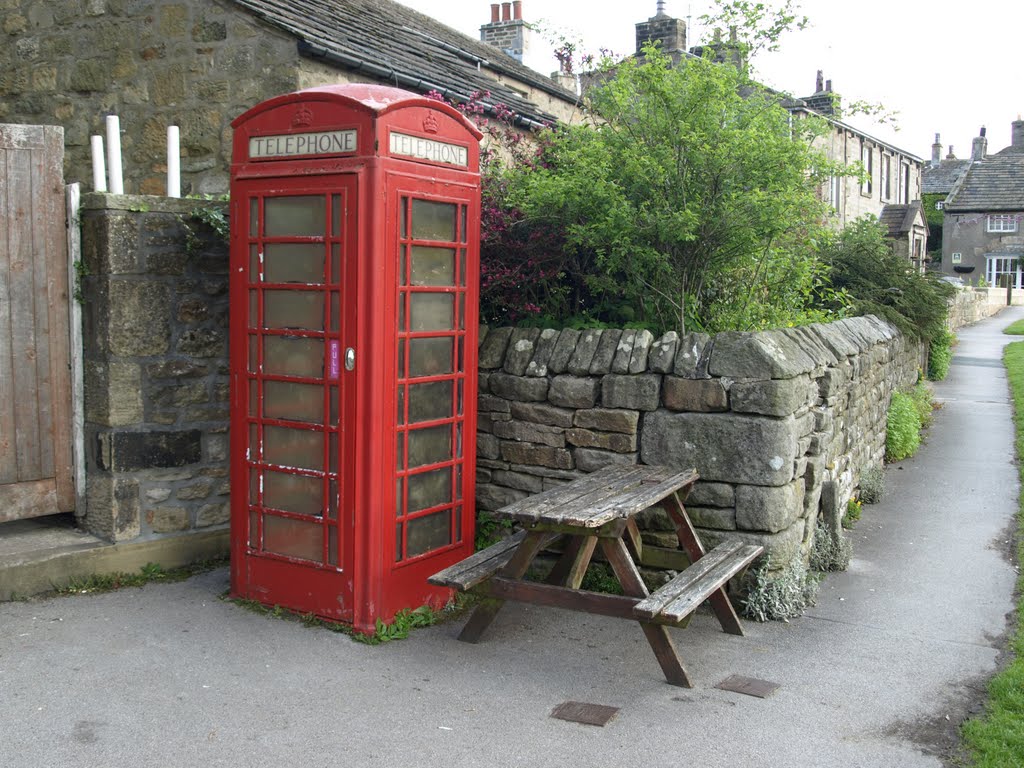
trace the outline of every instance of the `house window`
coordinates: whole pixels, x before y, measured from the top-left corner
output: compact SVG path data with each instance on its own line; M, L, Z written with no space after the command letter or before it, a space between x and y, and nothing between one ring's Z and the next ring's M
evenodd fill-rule
M943 210L944 208L944 201L937 201L935 204L935 209L938 210Z
M881 196L883 200L889 200L891 197L891 156L883 154L880 158L880 166L879 181Z
M873 169L873 153L872 149L867 143L862 141L861 152L861 162L865 176L861 184L861 195L871 195L872 191Z
M1003 233L1008 232L1017 232L1018 228L1018 217L1012 214L990 214L987 218L987 231Z
M900 163L900 175L898 187L898 204L907 204L909 197L909 166L905 163Z
M1006 287L1008 281L1013 288L1022 288L1021 271L1021 260L1013 256L987 256L986 278L990 286L997 287Z
M836 176L829 176L829 202L831 206L835 211L839 212L841 205L841 191L842 177Z

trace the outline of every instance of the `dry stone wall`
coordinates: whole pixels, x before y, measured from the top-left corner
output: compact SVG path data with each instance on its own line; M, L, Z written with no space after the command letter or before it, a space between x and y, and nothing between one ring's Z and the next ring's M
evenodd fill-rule
M656 340L648 331L608 329L585 330L481 329L477 508L491 510L612 464L635 463L696 467L702 478L689 498L688 509L707 546L732 537L763 545L776 568L809 551L819 514L835 530L862 470L883 462L887 409L893 391L916 383L920 351L893 327L873 316L820 325L757 333L692 334L680 337L673 331ZM645 538L659 546L673 543L672 526L662 513L645 514Z

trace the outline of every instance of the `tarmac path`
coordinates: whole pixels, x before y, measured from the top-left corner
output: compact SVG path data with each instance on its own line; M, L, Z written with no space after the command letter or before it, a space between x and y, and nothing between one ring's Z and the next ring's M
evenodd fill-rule
M866 507L853 533L854 557L849 570L824 580L816 607L789 623L745 624L747 637L724 635L710 613L699 612L690 627L673 635L697 687L688 690L667 685L641 632L633 622L509 604L477 646L455 642L456 622L416 631L407 640L369 648L338 634L254 613L223 599L228 575L224 568L182 582L109 593L0 604L0 767L125 766L747 766L790 768L809 766L941 766L963 718L997 665L1017 574L1009 558L1018 489L1009 398L1000 356L1008 338L999 331L1024 313L1016 308L962 331L949 378L934 387L943 405L917 456L886 469L887 490L881 504ZM620 707L618 715L603 729L550 718L551 709L567 699ZM764 700L714 688L733 673L771 681L781 686Z

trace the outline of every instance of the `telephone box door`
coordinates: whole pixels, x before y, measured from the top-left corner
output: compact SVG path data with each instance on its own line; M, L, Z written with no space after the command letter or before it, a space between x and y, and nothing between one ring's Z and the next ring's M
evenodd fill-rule
M356 241L356 176L318 177L315 190L304 179L283 179L277 184L242 182L233 214L241 218L234 231L246 239L248 263L232 265L233 295L245 295L247 300L233 302L233 329L244 329L244 338L236 331L232 339L232 365L237 391L233 424L247 426L234 435L233 476L246 478L246 535L234 542L233 568L244 568L245 577L234 582L249 585L251 598L346 621L352 621L352 533L354 424L354 353Z

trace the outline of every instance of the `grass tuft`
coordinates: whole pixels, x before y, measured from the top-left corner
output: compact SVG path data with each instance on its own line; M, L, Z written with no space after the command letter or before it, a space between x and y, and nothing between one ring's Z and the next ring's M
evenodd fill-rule
M1010 646L1013 659L1007 667L989 682L989 697L984 714L965 722L962 727L965 744L971 755L971 764L977 768L992 768L1024 765L1024 628L1021 624L1021 617L1024 613L1024 573L1018 576L1017 590L1018 600L1015 634ZM1024 342L1016 342L1007 346L1004 352L1004 359L1014 404L1014 418L1016 429L1016 450L1020 475L1024 482ZM1024 562L1024 495L1018 508L1017 564ZM1013 333L1024 333L1024 321L1019 321L1020 330Z

